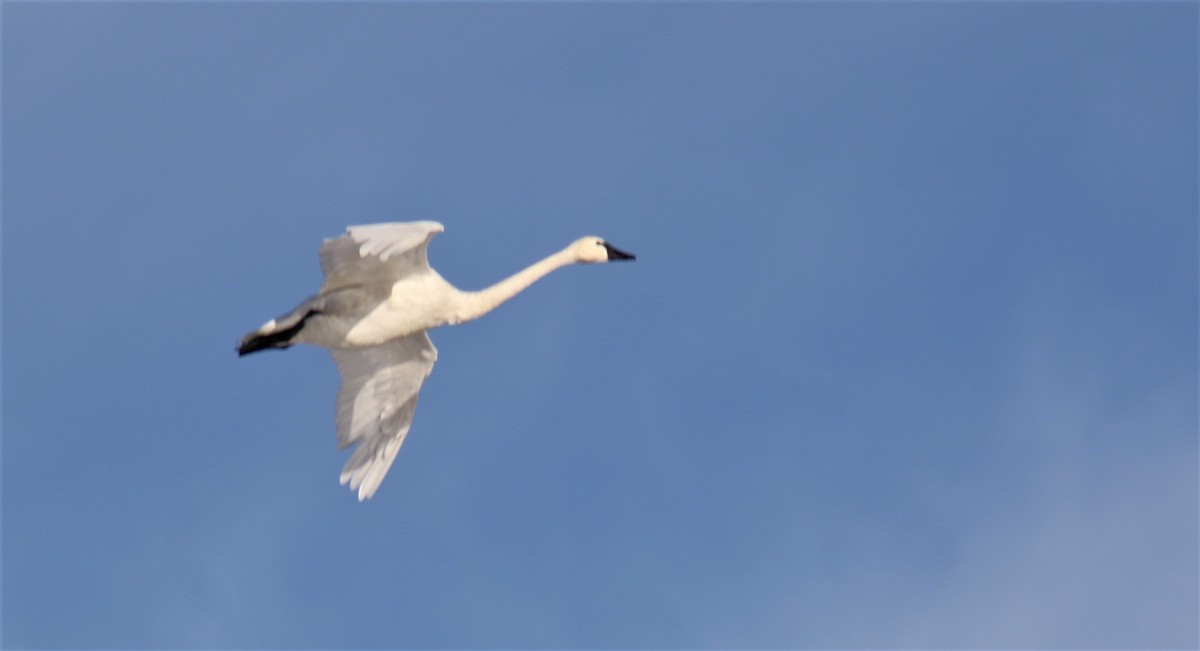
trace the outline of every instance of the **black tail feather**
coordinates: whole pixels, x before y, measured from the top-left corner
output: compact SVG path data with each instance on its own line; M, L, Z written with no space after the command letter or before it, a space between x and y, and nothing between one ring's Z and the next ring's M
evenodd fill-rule
M302 318L293 325L287 328L266 334L251 333L242 339L238 347L238 355L243 356L266 349L285 349L291 346L293 338L300 332L309 318L321 312L317 310L309 310Z

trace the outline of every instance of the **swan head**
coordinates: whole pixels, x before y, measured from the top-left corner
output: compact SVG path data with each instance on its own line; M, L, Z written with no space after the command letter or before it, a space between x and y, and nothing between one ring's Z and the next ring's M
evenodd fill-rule
M621 261L626 260L631 261L637 259L634 255L618 249L599 237L590 236L579 239L572 244L569 250L573 253L576 263L600 263L612 261Z

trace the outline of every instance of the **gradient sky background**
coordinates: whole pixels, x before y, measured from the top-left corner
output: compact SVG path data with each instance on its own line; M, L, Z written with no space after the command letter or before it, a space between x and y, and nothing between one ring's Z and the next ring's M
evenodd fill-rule
M27 4L3 4L3 642L6 647L1194 647L1198 644L1197 477L1197 7L1194 3L930 4ZM337 375L326 352L302 347L237 359L236 339L310 294L320 283L316 247L349 224L422 219L443 221L429 258L450 282L478 289L590 233L639 254L636 264L563 269L481 321L432 333L442 355L424 390L411 434L376 498L362 505L339 483L332 414Z

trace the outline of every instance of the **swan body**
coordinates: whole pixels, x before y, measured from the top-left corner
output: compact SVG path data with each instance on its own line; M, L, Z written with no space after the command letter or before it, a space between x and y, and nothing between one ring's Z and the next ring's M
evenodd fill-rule
M350 226L343 236L325 240L319 254L325 280L319 291L290 312L269 321L243 337L238 346L239 357L267 349L284 349L301 342L329 349L342 377L335 408L339 448L356 446L341 475L340 482L357 491L360 502L373 496L389 469L411 425L418 394L438 355L426 332L439 326L460 324L482 316L554 270L573 264L636 259L597 237L586 237L488 288L478 291L462 291L452 286L427 264L427 243L445 228L435 221Z

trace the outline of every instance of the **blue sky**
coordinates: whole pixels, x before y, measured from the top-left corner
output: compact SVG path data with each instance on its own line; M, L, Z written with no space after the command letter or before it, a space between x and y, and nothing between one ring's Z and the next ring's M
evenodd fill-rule
M1194 647L1198 644L1197 479L1197 5L1188 3L646 4L4 3L3 31L3 644L9 648L801 647L1008 648ZM362 505L340 485L332 419L337 376L326 352L302 347L237 359L235 340L318 287L317 245L349 224L425 219L444 222L429 258L451 283L478 289L590 233L639 254L636 264L560 270L481 321L431 333L441 357L423 392L411 434L375 499Z

